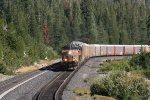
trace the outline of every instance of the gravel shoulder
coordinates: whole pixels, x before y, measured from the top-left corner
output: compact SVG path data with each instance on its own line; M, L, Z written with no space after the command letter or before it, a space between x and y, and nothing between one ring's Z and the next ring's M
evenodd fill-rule
M75 75L74 77L73 75L73 77L67 86L63 93L62 100L70 100L74 99L77 95L75 93L74 94L72 90L77 87L81 87L88 88L91 86L83 81L86 80L84 79L91 77L95 77L93 76L97 75L97 70L99 66L101 59L102 58L93 58L89 60L88 60Z
M1 82L14 77L14 75L9 76L7 75L0 74L0 82Z
M22 85L8 93L8 94L1 99L2 100L32 100L32 97L44 86L54 77L58 74L58 72L46 71L46 73L44 73L44 74L37 77Z
M86 89L90 88L90 84L88 84L85 82L83 81L87 78L92 78L96 76L103 77L104 75L105 74L101 74L96 71L99 69L99 64L103 62L102 61L106 60L107 59L113 60L116 59L122 59L122 57L108 57L110 58L106 57L95 57L97 58L92 58L85 63L78 72L74 75L69 83L65 89L63 93L62 100L79 100L82 98L78 98L80 97L76 94L75 94L73 90L76 88L88 88ZM86 99L89 100L90 97L89 97L87 98ZM85 100L85 97L84 99L81 100Z

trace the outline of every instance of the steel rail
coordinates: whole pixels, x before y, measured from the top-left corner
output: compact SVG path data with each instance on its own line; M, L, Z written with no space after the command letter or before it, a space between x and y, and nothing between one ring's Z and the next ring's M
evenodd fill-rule
M79 64L75 69L76 70L72 70L68 71L70 70L66 71L63 71L61 72L57 75L51 80L37 93L36 93L32 99L33 100L57 100L55 99L60 100L56 98L61 98L59 97L63 96L58 94L62 94L63 90L65 87L69 82L74 75L81 67L85 62L86 60L85 61Z
M70 81L73 76L74 76L77 71L78 73L78 71L82 66L84 64L89 60L87 59L85 60L79 64L77 68L67 77L58 89L55 94L54 100L62 100L62 98L63 92L65 88Z

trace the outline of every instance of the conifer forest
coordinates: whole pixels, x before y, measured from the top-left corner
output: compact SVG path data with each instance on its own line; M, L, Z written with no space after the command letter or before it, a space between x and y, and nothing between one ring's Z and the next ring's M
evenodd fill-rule
M0 70L5 70L3 66L7 66L12 69L25 64L29 64L39 59L45 59L45 57L49 58L53 57L52 48L59 53L64 45L71 42L75 40L80 41L87 43L102 44L149 44L150 36L150 0L0 0L0 66Z

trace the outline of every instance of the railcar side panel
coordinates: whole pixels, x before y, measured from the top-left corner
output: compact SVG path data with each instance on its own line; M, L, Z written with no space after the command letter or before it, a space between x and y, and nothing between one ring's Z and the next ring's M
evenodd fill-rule
M145 47L145 52L150 52L150 49L148 45L143 46Z
M81 50L82 54L82 60L87 58L88 56L88 45L83 45L82 48L82 52Z
M124 52L123 47L125 46L120 45L116 45L115 48L116 52L115 50L115 55L119 55L117 56L122 55L124 54Z
M106 45L101 45L101 56L106 56Z
M100 45L96 45L95 47L96 49L95 54L96 52L96 56L100 56Z
M140 45L136 45L134 46L135 48L135 54L136 54L140 53L141 47Z
M90 57L96 56L95 55L95 47L96 46L92 45L90 47L91 52L91 56Z
M111 55L110 56L114 55L114 45L108 45L107 48L108 50L107 55Z
M93 49L90 44L89 49L89 57L92 57L93 53Z
M134 54L134 50L133 47L135 46L131 45L125 45L125 55L130 55Z

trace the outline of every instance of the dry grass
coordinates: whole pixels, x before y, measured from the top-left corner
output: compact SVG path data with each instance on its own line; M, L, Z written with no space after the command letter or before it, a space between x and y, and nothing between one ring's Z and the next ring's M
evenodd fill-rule
M91 96L89 95L86 95L82 96L76 96L72 97L72 99L70 100L93 100Z
M35 62L34 65L27 66L23 66L16 70L16 73L20 73L19 74L31 72L39 69L45 66L47 66L53 64L57 62L56 60L40 60L39 62Z
M111 97L102 96L98 95L92 96L88 95L84 95L82 96L76 96L72 97L72 99L70 100L117 100Z
M144 80L146 80L144 81L148 84L150 84L150 79L149 78L145 78L144 77L143 72L141 71L131 71L133 72L128 72L128 74L129 78L134 79L144 78Z
M77 88L73 89L73 92L76 94L81 96L82 95L87 94L91 94L90 88L84 87L75 87Z
M37 67L35 66L24 66L16 70L16 73L26 73L31 72L40 68Z
M96 95L92 98L94 98L94 100L117 100L111 97L109 97Z
M146 78L144 78L146 83L150 85L150 79Z

